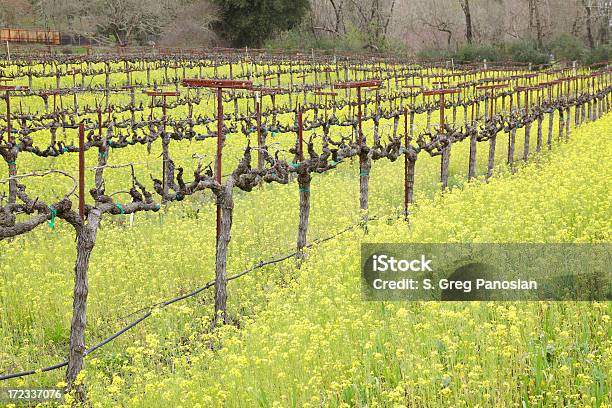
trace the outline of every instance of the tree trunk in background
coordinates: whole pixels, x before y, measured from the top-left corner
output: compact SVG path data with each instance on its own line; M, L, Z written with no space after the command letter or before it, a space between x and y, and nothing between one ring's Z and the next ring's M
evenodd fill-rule
M592 30L592 12L590 2L587 0L582 0L582 3L585 9L586 15L585 27L587 32L587 37L588 43L590 48L593 49L595 48L595 44L593 35Z
M334 0L329 0L332 5L334 9L335 19L335 31L339 34L344 33L344 27L342 15L342 8L343 4L341 1L337 6Z
M531 0L530 3L531 3L530 8L531 6L530 15L530 24L533 28L533 20L535 20L536 33L537 45L539 49L543 49L543 32L541 19L539 7L539 0Z
M528 3L529 15L528 24L528 28L531 35L533 31L534 21L534 8L533 4L534 0L529 0Z
M466 32L466 39L468 43L468 44L472 44L473 40L473 35L472 22L470 8L469 4L469 0L460 0L460 4L462 9L465 16Z

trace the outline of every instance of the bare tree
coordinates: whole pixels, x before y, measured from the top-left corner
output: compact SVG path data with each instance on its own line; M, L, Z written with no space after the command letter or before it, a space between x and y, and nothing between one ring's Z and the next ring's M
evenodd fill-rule
M460 0L460 4L463 11L465 17L466 33L466 39L468 43L468 44L472 44L473 40L472 18L471 15L470 9L469 0Z
M541 18L540 7L540 0L528 0L529 14L529 29L531 33L535 27L536 33L537 44L539 48L543 48L543 31Z
M178 46L209 45L217 44L219 40L216 34L212 29L212 25L219 21L220 12L216 6L207 0L198 0L190 4L179 10L173 21L168 24L162 31L161 36L160 43L169 46Z
M32 13L31 6L29 2L25 0L3 0L2 5L0 8L0 26L20 26Z
M314 0L311 10L311 28L313 32L322 31L337 35L343 35L346 31L344 16L345 0L322 0L321 4L318 0Z
M585 26L587 37L588 44L591 49L595 49L595 43L592 31L593 20L592 17L592 6L590 0L582 0L582 4L585 10L586 15Z
M320 3L315 0L312 9L310 27L314 34L321 31L336 35L346 34L347 25L353 25L357 30L365 35L368 47L376 48L387 40L390 26L395 12L396 0L324 0Z
M176 4L166 1L136 0L95 0L87 3L86 12L91 25L99 34L112 37L121 45L126 45L137 40L143 43L147 36L160 34L163 27L171 21L177 8Z

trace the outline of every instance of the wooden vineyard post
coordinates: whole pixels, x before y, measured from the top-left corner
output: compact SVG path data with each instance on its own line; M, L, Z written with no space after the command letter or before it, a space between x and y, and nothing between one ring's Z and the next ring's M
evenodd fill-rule
M438 137L444 138L445 130L445 95L450 94L455 94L461 91L458 89L437 89L422 92L424 96L439 96L439 110L440 114L439 125L439 133ZM441 165L440 178L443 192L448 187L448 171L450 162L451 146L451 140L446 140L442 143L441 152Z
M224 89L242 89L253 90L252 81L209 79L183 79L182 84L187 87L198 88L212 88L216 90L217 98L217 144L215 168L215 178L218 188L215 193L217 198L216 225L216 255L215 298L215 313L213 325L217 324L219 317L225 324L227 321L227 282L226 263L232 223L233 210L232 183L222 186L222 161L223 139L223 124L224 120L222 95Z
M382 81L378 80L366 80L364 81L342 82L338 82L333 86L337 89L356 89L357 93L357 123L358 127L357 132L357 144L360 150L359 156L360 162L360 171L359 175L360 179L360 209L365 212L364 217L364 222L367 222L368 198L369 175L371 164L371 160L368 155L368 152L366 148L366 139L363 134L362 127L362 101L361 94L362 88L377 88L381 86Z

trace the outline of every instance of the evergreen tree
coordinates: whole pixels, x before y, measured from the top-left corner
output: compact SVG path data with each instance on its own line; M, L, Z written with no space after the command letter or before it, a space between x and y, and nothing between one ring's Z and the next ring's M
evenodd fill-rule
M222 13L222 20L219 27L223 35L233 46L240 47L246 46L261 47L266 40L272 37L275 33L293 28L300 23L310 6L309 0L214 0L220 6Z

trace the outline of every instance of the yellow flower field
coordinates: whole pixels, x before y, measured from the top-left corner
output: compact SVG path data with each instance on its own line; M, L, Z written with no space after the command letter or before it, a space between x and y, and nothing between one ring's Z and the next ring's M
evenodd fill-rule
M469 141L452 147L450 191L439 193L439 158L419 156L416 172L416 200L407 223L400 216L403 197L403 160L374 162L371 174L369 234L357 227L308 250L306 261L298 268L293 259L262 268L229 283L228 311L232 324L210 332L213 291L153 312L152 317L87 358L83 378L93 407L432 407L612 407L612 305L608 302L468 302L364 302L360 289L360 244L364 242L611 242L612 116L608 115L571 131L569 143L555 142L552 150L535 155L513 175L502 163L491 180L465 181ZM93 345L140 316L136 311L196 288L214 278L215 240L215 205L211 193L202 193L153 213L104 218L90 266L86 345ZM44 225L30 233L0 244L0 369L11 372L50 365L67 358L75 251L73 228L59 220L53 230ZM237 191L228 266L230 276L261 262L293 251L297 232L299 195L297 183L264 185L249 194ZM358 160L344 162L337 169L312 177L309 241L324 238L360 221ZM136 175L145 182L161 171L160 146L156 145L148 155L144 146L110 151L110 163L137 162ZM1 386L34 388L63 386L63 369L5 382ZM194 165L191 153L213 153L214 141L172 144L172 153L190 174ZM43 197L61 196L70 182L53 177L28 182L28 187ZM117 169L108 178L108 191L129 189L129 169ZM243 142L227 143L227 169L232 167L243 148ZM41 169L50 162L23 155L20 170ZM75 169L77 157L66 155L51 161L56 168ZM486 173L487 144L479 143L478 174ZM507 134L500 132L496 160L505 162ZM516 152L522 151L522 130L517 133ZM87 160L94 163L97 152L90 151ZM2 167L0 180L8 175Z

